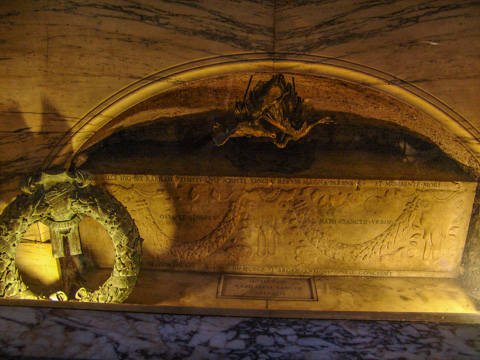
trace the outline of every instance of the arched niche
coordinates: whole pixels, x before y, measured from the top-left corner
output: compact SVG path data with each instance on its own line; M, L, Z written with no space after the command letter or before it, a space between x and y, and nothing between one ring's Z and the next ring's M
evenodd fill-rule
M171 109L161 109L162 102L147 115L125 118L157 98L172 96L177 91L184 92L187 87L201 88L202 81L209 89L219 88L225 90L218 98L203 96L203 101L211 101L211 104L200 104L206 109L225 109L243 95L248 78L253 75L280 73L299 78L296 81L302 97L309 99L313 107L320 111L337 110L342 108L339 103L328 102L324 95L330 93L328 79L338 85L342 83L352 91L344 94L355 98L335 98L345 107L344 111L359 111L361 115L370 116L401 126L437 145L445 154L467 167L472 174L478 174L480 167L478 159L480 148L476 131L466 120L442 102L412 85L393 76L361 65L336 59L308 55L288 54L255 53L216 57L184 64L158 72L137 82L113 95L84 116L72 130L61 140L44 161L43 168L70 163L75 156L120 129L172 115ZM320 82L314 91L310 85L309 93L302 93L300 77L310 78L307 83ZM380 107L375 109L367 104L372 97ZM360 106L352 105L357 101L367 105L363 111ZM396 108L398 108L397 115L391 116ZM180 111L193 112L184 108Z
M139 175L139 181L163 182L161 175L166 177L164 193L175 194L177 183L187 176L244 178L355 179L367 185L373 180L403 180L424 186L433 182L454 184L469 183L469 205L472 210L475 182L479 176L478 146L474 129L463 119L444 104L413 86L393 77L359 65L331 59L294 55L246 54L235 56L209 59L176 67L151 76L119 92L85 116L73 133L69 134L45 162L45 167L66 163L66 167L88 170L99 176L107 190L132 189L131 184L108 183L108 179L118 180L115 174ZM305 136L281 149L275 146L267 139L251 137L231 139L220 147L213 141L215 124L234 118L234 107L261 81L268 81L274 74L282 74L304 101L304 116L311 119L330 118L330 122L317 125ZM464 260L450 274L437 275L427 266L407 273L395 272L397 296L415 278L418 286L426 288L445 285L448 291L458 292L459 303L473 315L476 310L456 282L465 272L468 290L478 296L475 258L478 237L473 227L469 233ZM202 254L197 257L196 246L216 230L210 231L173 230L167 233L159 226L149 228L151 239L170 238L156 249L171 257L189 254L189 261L203 261ZM362 287L386 290L389 280L382 285L377 284L386 272L359 272L348 267L336 273L330 261L322 276L330 272L338 278L325 277L324 289L335 288L337 279L342 287L353 286L348 276L341 278L341 274L366 275ZM149 191L142 188L138 199L130 198L131 202L142 205L131 211L140 229L149 227L147 218L158 204L149 204L149 200L163 197L159 190ZM434 232L443 233L432 224L418 236L425 242L423 258L428 257L428 236ZM224 206L212 217L228 219L228 198L220 195L215 199ZM224 256L240 257L248 245L239 245L233 250L222 242ZM147 238L144 244L146 268L156 268L158 261L147 257L153 250L147 247L154 241ZM186 216L181 212L188 208L171 196L172 207L177 213L168 216ZM421 200L411 194L412 198L402 205L428 206L428 200ZM178 296L191 306L193 297L181 289ZM445 298L435 300L433 291L430 295L436 309L443 309ZM210 274L203 278L196 272L197 285L213 279ZM322 311L335 310L335 294L330 301ZM191 201L197 199L197 190L192 186L187 195ZM436 197L441 201L450 199L449 188ZM471 223L476 227L478 206L474 204ZM365 306L353 309L359 311L372 311L368 301L361 300ZM387 302L381 304L382 311L397 311L403 307L389 308ZM456 210L467 202L462 200L448 205ZM469 215L464 214L463 233L467 232ZM213 269L232 269L237 265L229 263ZM457 260L461 259L463 248L461 243L457 249ZM405 311L424 311L425 307L420 306ZM63 152L67 143L74 153ZM261 250L263 256L268 255L268 245ZM177 301L173 291L167 301ZM139 301L145 294L137 295L131 301ZM200 238L188 244L188 236ZM154 295L142 301L156 301ZM443 235L450 236L450 226ZM110 178L101 177L105 174L113 174ZM401 280L402 276L409 276L409 280ZM199 214L202 218L210 214Z
M267 82L272 76L272 73L232 74L191 82L157 94L124 111L103 126L83 145L72 159L74 164L98 173L103 166L116 173L138 173L184 175L237 176L275 176L284 175L301 177L426 180L448 181L477 179L477 160L461 142L439 123L418 110L386 94L344 80L282 72L286 80L295 84L296 91L304 101L303 116L313 121L329 117L328 123L315 126L306 136L297 141L290 141L285 148L280 149L267 139L251 138L233 138L220 147L216 145L214 139L215 124L233 121L235 104L259 82Z

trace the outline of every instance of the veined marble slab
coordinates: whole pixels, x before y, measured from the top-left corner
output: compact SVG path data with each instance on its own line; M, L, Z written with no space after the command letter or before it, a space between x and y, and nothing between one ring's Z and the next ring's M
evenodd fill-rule
M480 6L478 2L466 0L460 1L443 0L437 1L419 1L413 0L372 2L344 0L323 1L319 0L295 1L284 0L277 2L275 47L277 51L313 54L351 61L388 73L417 86L448 104L477 129L479 122L480 104L473 99L480 93L480 75L478 39L480 35Z
M320 359L409 359L468 360L480 357L480 327L474 324L449 324L443 323L327 320L196 316L128 313L4 306L0 308L0 344L2 355L16 357L68 358L83 359L114 359L125 358L142 360L155 358L168 359L227 359L237 360L257 359L261 353L264 359L295 359L299 360Z
M144 268L267 274L328 275L457 277L468 227L477 183L455 182L272 178L135 175L98 175L95 179L97 185L109 191L126 206L136 223L143 238ZM106 233L99 231L100 225L90 221L81 226L82 242L84 250L100 267L110 267L113 259L113 247Z
M24 134L42 139L46 146L31 145L25 149L16 145L0 144L1 153L12 166L1 168L0 182L9 174L22 174L37 171L54 146L70 131L78 132L97 130L81 128L80 120L103 101L127 86L154 73L177 65L224 54L273 50L274 1L212 1L178 2L149 0L138 2L110 0L93 2L61 0L54 4L31 1L3 1L0 5L0 71L2 78L0 85L0 136L20 137Z

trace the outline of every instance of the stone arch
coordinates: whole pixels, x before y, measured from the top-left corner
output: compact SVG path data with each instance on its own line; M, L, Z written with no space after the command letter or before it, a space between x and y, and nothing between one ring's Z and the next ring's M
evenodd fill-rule
M306 75L334 79L354 84L383 94L399 101L424 114L437 125L433 130L427 126L419 132L438 145L446 153L457 161L471 169L477 178L480 173L480 147L478 131L456 112L436 98L411 84L381 71L347 61L319 56L284 53L248 53L216 57L196 61L169 68L146 77L121 90L100 104L83 117L72 130L63 137L46 158L42 166L43 169L64 164L68 167L75 156L103 138L97 136L101 130L106 128L110 122L125 111L156 95L193 82L214 78L224 75L262 73L287 73L295 75ZM68 149L74 149L72 154Z

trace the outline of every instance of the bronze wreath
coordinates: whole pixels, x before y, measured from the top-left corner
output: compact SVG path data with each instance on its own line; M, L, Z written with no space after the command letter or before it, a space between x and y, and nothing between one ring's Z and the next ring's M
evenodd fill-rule
M90 177L84 172L77 171L73 174L64 172L60 173L44 173L38 177L31 177L22 184L21 189L23 193L7 206L0 216L0 297L7 298L38 299L43 298L29 290L21 278L15 263L16 252L18 244L29 227L39 221L49 224L54 223L67 226L75 226L85 216L91 217L101 224L109 234L113 241L115 253L115 260L113 270L108 280L97 290L90 292L83 288L79 289L75 296L77 300L85 302L111 302L118 303L124 301L132 291L138 276L141 260L141 247L142 241L135 223L124 206L110 194L106 191L91 185ZM52 295L50 299L61 300L66 300L64 293L60 292Z

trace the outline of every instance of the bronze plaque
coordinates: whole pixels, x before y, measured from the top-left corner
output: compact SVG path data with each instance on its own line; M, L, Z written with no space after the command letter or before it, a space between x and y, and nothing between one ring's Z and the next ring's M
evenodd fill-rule
M281 300L310 301L317 301L317 294L313 277L284 276L269 276L251 275L225 274L220 277L217 296L227 298Z
M126 206L136 223L143 238L143 268L256 274L320 276L328 275L347 276L382 276L457 277L467 232L477 183L457 182L371 180L186 176L122 175L98 175L95 180L97 185L107 190ZM95 236L87 236L85 231L82 235L82 244L104 268L111 266L111 257ZM91 228L90 234L98 233Z

